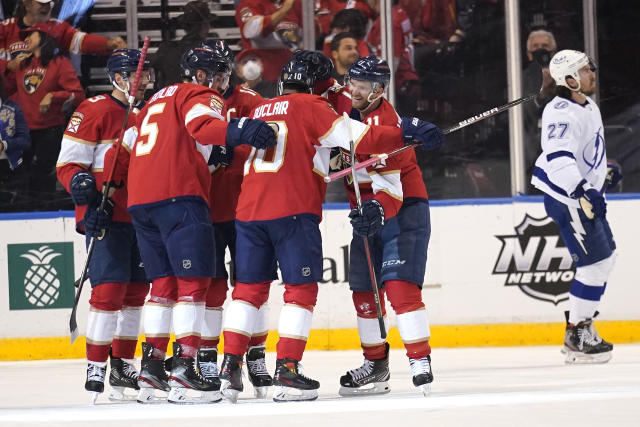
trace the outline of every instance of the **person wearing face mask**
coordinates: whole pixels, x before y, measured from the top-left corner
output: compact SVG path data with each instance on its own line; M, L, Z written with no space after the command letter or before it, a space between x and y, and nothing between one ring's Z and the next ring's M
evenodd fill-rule
M272 98L277 96L277 86L275 82L265 79L264 74L264 61L269 61L268 53L265 58L265 51L257 49L249 49L239 53L236 59L237 66L236 73L242 81L242 87L253 90L265 98Z
M0 71L4 72L16 70L20 61L29 55L20 32L25 30L37 24L44 25L45 30L54 38L61 48L75 54L82 53L88 54L109 55L113 50L126 48L126 43L120 36L110 39L97 35L85 33L74 28L65 21L58 21L51 18L51 11L53 7L53 0L20 0L14 17L4 20L0 26Z
M523 90L524 95L534 94L540 91L534 102L525 103L523 107L524 117L525 163L528 168L527 172L531 173L536 159L540 153L541 116L546 105L554 96L555 83L549 72L549 61L557 49L555 37L551 32L544 30L534 30L529 34L526 44L526 55L528 62L522 74ZM533 186L529 185L529 192L535 191Z

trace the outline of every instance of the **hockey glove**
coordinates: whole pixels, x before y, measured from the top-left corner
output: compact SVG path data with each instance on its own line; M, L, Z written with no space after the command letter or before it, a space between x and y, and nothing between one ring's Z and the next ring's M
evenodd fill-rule
M589 186L589 184L583 179L571 196L572 198L579 199L584 212L587 217L591 219L592 217L604 218L606 214L606 203L604 198L600 192L594 188ZM591 212L588 211L590 207Z
M89 171L82 170L75 173L71 179L70 184L70 192L73 203L78 206L82 206L90 204L97 198L98 192L96 188L96 181L94 176Z
M98 237L102 236L103 231L106 232L111 224L114 210L114 202L109 198L106 199L104 209L100 210L99 207L101 200L101 196L91 204L87 208L84 219L84 226L86 235L93 237Z
M414 117L403 117L401 122L402 134L405 144L412 144L416 141L421 144L421 147L426 150L433 150L438 148L444 143L444 136L440 128L433 124Z
M362 207L362 216L357 208L352 210L349 215L354 231L356 235L365 237L370 236L378 232L384 225L385 212L382 206L376 199L370 199L363 202Z
M606 191L612 190L617 187L621 180L622 180L623 176L620 166L616 164L612 163L607 163L607 174L605 179Z
M235 147L241 144L247 144L260 149L264 149L272 146L276 144L276 134L272 128L265 122L259 119L252 119L244 117L239 119L235 118L230 120L227 130L226 139L226 145Z
M232 164L234 156L234 149L232 146L222 145L213 145L211 154L208 161L208 165L221 166L228 166Z

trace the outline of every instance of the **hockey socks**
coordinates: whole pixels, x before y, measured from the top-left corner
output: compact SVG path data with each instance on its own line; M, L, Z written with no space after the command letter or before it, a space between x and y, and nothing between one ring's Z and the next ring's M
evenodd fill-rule
M305 348L311 326L313 309L316 303L318 288L317 283L310 284L285 284L285 291L283 296L285 304L280 313L278 332L280 338L277 344L277 359L291 359L300 361Z
M385 283L386 294L397 316L398 328L409 358L416 359L420 359L430 354L431 350L429 343L430 333L429 322L427 312L421 297L421 290L417 285L404 281L392 280Z
M90 308L87 321L86 345L87 359L94 362L106 363L111 345L116 329L118 313L122 306L122 302L126 291L126 287L124 283L113 283L109 282L100 284L93 287L90 300Z
M357 314L357 325L364 357L368 360L378 360L385 358L385 339L381 338L380 334L380 330L377 318L376 306L373 292L352 292L352 298ZM388 332L388 321L385 308L384 292L382 289L379 294L385 325Z
M232 354L241 357L246 352L258 315L258 309L268 300L270 282L256 283L249 284L247 283L237 282L232 295L232 302L228 305L226 315L224 321L224 336L225 340L224 351L225 354Z

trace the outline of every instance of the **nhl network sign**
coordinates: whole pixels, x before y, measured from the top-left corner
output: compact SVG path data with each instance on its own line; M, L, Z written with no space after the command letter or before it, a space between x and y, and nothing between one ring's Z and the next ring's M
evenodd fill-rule
M569 290L575 274L575 269L570 253L560 238L557 227L549 217L538 219L525 214L523 221L515 228L515 235L496 236L502 243L502 247L493 270L493 274L505 274L505 286L518 286L524 293L533 298L557 304L568 299Z

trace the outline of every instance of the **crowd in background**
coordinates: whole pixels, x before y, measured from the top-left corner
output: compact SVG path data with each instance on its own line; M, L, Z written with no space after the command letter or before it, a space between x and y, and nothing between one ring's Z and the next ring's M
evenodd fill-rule
M107 55L114 49L126 46L120 37L109 39L75 30L69 23L52 20L61 1L35 0L2 0L0 12L6 17L13 15L0 26L0 70L2 79L0 117L0 211L56 210L71 208L70 200L55 179L55 163L62 133L73 110L85 97L85 91L69 59L69 54ZM397 107L400 114L413 115L439 123L451 123L506 101L503 8L497 0L396 0L393 5L394 61ZM277 80L282 66L302 44L302 0L237 0L235 4L235 21L241 36L232 82L253 89L267 99L277 95ZM505 114L466 132L453 135L454 154L445 153L436 161L432 158L419 158L427 182L433 181L432 196L508 196L508 122ZM334 77L341 84L347 70L360 56L381 55L380 36L380 0L315 0L315 45L335 64ZM553 96L553 86L548 75L548 60L558 48L554 34L547 30L547 21L524 25L529 34L524 47L523 88L527 95L543 77L544 89L534 103L525 106L526 163L531 167L539 149L539 117L544 106ZM155 90L178 81L180 57L185 50L207 39L215 26L215 16L206 0L197 0L186 3L175 23L186 32L182 37L163 41L149 58L156 71ZM486 41L499 30L501 35L493 45ZM484 158L482 165L475 160Z

